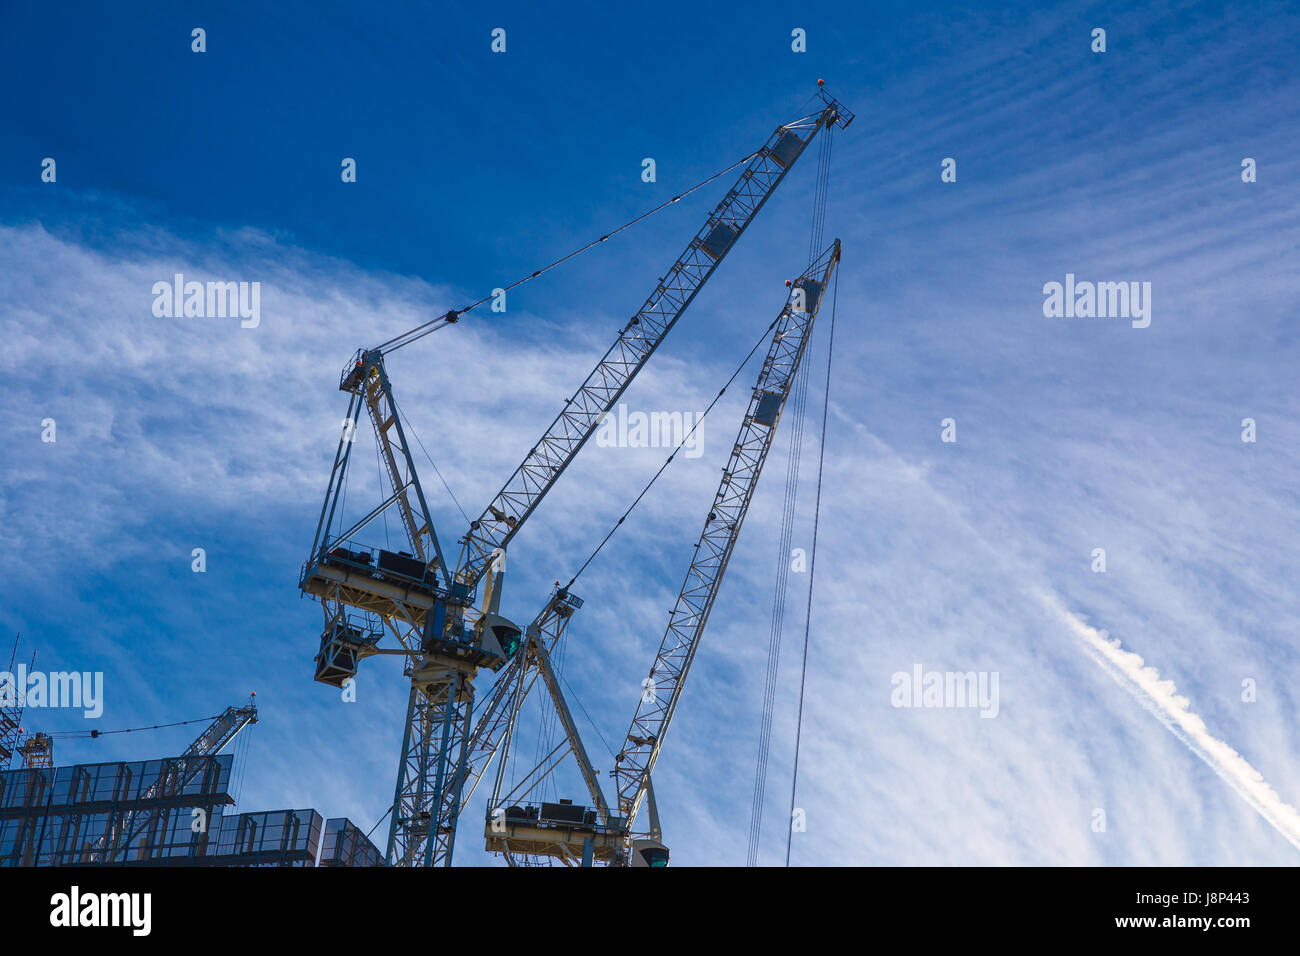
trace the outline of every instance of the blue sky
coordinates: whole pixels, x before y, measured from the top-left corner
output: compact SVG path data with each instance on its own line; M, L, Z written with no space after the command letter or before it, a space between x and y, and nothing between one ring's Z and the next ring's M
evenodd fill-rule
M795 863L1294 864L1296 849L1094 661L1057 605L1140 653L1289 804L1300 804L1295 585L1300 518L1295 328L1300 107L1294 64L1300 20L1288 5L976 6L747 5L744 16L699 5L452 8L277 4L274 10L20 5L0 9L0 299L1 349L0 568L7 590L1 621L51 668L106 672L105 729L213 714L255 688L263 711L243 777L241 810L310 806L370 826L390 801L406 693L398 667L371 661L353 705L310 679L320 611L296 594L344 407L336 376L350 354L526 273L736 161L797 114L820 77L858 116L835 140L827 234L845 243L799 800L809 824L794 846ZM723 193L720 183L513 295L507 313L465 322L397 353L389 364L403 408L467 511L484 506ZM787 443L778 441L655 777L668 840L679 863L743 863ZM565 677L611 745L624 733L742 407L732 396L705 422L703 459L678 463L576 590L586 599L565 649ZM815 164L803 159L626 397L633 409L701 410L781 304L784 279L805 265ZM529 619L554 578L569 575L663 457L659 451L589 448L513 545L507 611ZM153 317L151 286L174 274L262 283L262 324ZM891 707L891 674L924 668L1000 673L1000 715ZM1152 282L1152 322L1044 318L1042 286L1065 278ZM797 686L793 611L778 693L762 862L782 859ZM185 730L61 744L60 761L146 758L187 744ZM445 494L431 502L446 546L464 523ZM81 730L78 715L48 710L25 721L38 730ZM795 541L807 546L812 498L803 498ZM486 859L472 835L457 846L464 863ZM358 159L358 182L340 183L342 157ZM189 52L192 27L207 29L207 53ZM493 27L507 29L507 53L488 51ZM208 572L190 572L191 548L207 549ZM1092 28L1107 29L1107 53L1090 52ZM57 183L40 182L42 158L57 159ZM794 27L807 30L808 53L789 50ZM597 766L611 760L583 719ZM957 159L957 182L939 181L944 157ZM1241 182L1242 158L1257 160L1258 182ZM39 441L45 417L58 421L57 443ZM658 182L640 181L645 156L656 158ZM1106 574L1089 569L1095 547L1107 549ZM958 442L940 442L940 421L952 417ZM1240 441L1245 417L1257 420L1257 442Z

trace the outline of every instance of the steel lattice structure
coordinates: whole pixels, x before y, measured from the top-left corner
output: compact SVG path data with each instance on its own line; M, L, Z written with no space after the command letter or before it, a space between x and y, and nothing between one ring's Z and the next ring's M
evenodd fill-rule
M456 576L472 588L495 550L506 546L519 527L571 461L684 312L819 130L829 122L847 122L833 106L815 118L778 127L753 157L721 201L599 363L477 521L473 522Z
M738 435L702 531L635 714L614 768L618 810L630 831L649 784L649 780L709 616L772 442L776 426L793 384L823 297L841 255L838 239L794 282L791 300L776 321L773 336Z
M446 565L386 370L384 347L359 351L341 376L340 388L350 399L312 549L298 581L303 592L322 601L325 622L316 663L316 680L346 688L362 658L385 653L403 655L411 686L387 851L390 865L450 865L459 814L498 750L508 751L512 729L530 689L540 676L566 732L567 750L579 761L599 810L601 825L622 840L626 820L608 813L547 657L579 602L560 589L526 631L499 615L505 548L617 402L818 132L850 123L853 115L822 91L817 112L777 128L746 161L741 174L612 345L463 538L455 572ZM352 526L343 528L343 501L356 426L363 409L373 425L387 496ZM396 508L409 551L394 552L366 547L359 540L371 523ZM475 676L482 666L501 672L473 725ZM387 342L389 352L459 319L454 311ZM395 650L378 646L387 634L397 639ZM500 772L493 802L502 797Z

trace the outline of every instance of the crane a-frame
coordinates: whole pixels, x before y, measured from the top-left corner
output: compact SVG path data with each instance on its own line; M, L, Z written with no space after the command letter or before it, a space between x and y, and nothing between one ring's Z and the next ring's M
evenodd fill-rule
M741 174L592 371L462 538L455 567L450 566L441 547L385 363L385 355L457 320L480 303L448 312L373 348L360 350L342 371L339 388L350 397L311 551L300 572L299 589L322 602L324 621L316 664L316 680L342 688L355 675L360 661L377 653L402 655L411 687L389 830L387 862L395 866L450 865L459 814L496 751L509 737L513 714L539 674L550 688L546 655L581 602L561 587L526 629L500 614L506 547L670 331L819 130L848 127L853 114L819 88L816 111L777 128L760 148L740 162ZM355 522L346 526L342 504L358 425L364 414L374 430L388 495ZM620 779L619 808L629 824L645 794L658 746L626 754L629 768ZM408 550L393 551L367 545L366 531L388 512L396 512ZM501 673L473 725L474 679L482 667ZM670 718L686 669L682 665L664 714ZM627 825L613 819L611 832L627 834ZM552 696L563 707L563 699L555 685ZM390 636L397 647L380 646ZM718 579L727 560L715 566Z

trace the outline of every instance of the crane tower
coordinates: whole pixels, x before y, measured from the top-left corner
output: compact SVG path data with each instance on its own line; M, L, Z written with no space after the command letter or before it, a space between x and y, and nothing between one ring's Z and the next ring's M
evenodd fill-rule
M791 292L799 309L783 308L730 468L731 477L714 502L683 592L651 677L670 675L644 712L639 708L628 741L619 759L617 805L607 807L548 658L582 600L559 587L531 622L521 627L501 613L507 547L656 350L819 131L848 127L853 114L819 88L814 112L780 126L745 160L734 183L513 473L460 538L454 566L440 543L385 360L392 352L456 322L481 302L437 317L378 346L359 350L342 370L338 387L350 397L312 547L298 579L301 592L319 601L324 613L314 671L317 681L342 688L356 675L360 661L380 653L401 656L410 692L389 828L387 864L397 866L450 865L460 813L499 750L507 750L519 708L540 676L565 731L567 750L581 765L593 802L577 823L592 819L603 839L581 838L577 845L588 862L598 852L610 862L626 862L632 822L650 789L649 778L686 674L789 387L785 372L797 367L802 345L839 254L838 240L801 276ZM364 418L375 436L384 484L383 498L350 525L344 516L347 481L354 445ZM489 834L490 850L568 859L572 840L540 848L516 835L494 844ZM395 550L373 546L376 521L395 513L405 547ZM475 677L485 668L499 675L475 713ZM510 822L508 808L500 807L503 757L493 797L498 826Z

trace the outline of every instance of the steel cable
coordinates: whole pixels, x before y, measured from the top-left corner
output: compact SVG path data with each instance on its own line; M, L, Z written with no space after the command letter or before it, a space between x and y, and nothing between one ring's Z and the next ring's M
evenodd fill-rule
M825 449L834 343L838 289L838 270L834 282L833 302L828 347L822 424L819 450L812 544L809 559L809 582L802 657L791 793L790 814L788 821L786 867L790 865L801 738L806 682L816 555L818 539Z

